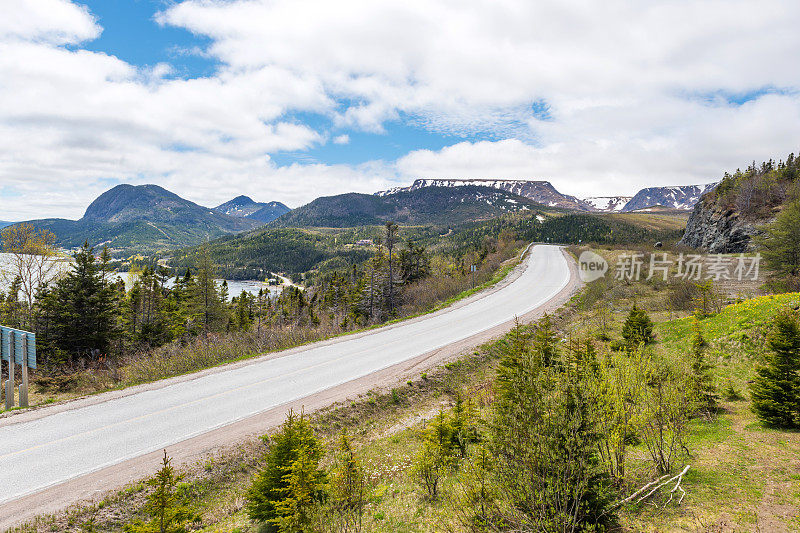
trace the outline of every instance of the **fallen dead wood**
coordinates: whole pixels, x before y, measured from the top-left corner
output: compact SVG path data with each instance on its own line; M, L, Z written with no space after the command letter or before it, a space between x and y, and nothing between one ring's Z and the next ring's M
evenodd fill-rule
M668 474L648 483L627 497L613 505L611 509L615 509L633 500L650 488L650 491L636 499L635 503L640 503L647 499L660 489L674 481L675 483L674 487L669 491L670 497L665 506L672 501L676 491L681 491L681 496L677 503L681 504L687 492L681 486L684 476L691 467L687 464L679 474L672 476Z

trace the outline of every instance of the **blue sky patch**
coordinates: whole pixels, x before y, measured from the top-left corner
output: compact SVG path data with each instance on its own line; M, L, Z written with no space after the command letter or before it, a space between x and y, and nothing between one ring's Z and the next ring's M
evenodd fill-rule
M168 7L172 3L164 0L83 0L103 30L99 38L83 44L79 47L92 51L107 53L138 67L152 66L159 63L169 63L174 69L173 76L179 78L193 78L214 75L219 63L215 58L197 53L204 51L211 41L206 37L194 35L189 31L181 28L159 25L154 19L155 15Z
M725 105L735 107L741 106L749 102L754 101L766 95L790 95L797 94L795 90L770 86L765 86L749 90L736 92L719 89L713 91L701 92L689 94L689 98L699 101L707 105L713 106L718 105Z

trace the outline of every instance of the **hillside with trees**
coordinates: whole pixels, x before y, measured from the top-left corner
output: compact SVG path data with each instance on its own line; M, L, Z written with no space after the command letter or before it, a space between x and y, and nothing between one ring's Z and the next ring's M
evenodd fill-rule
M219 238L203 245L218 266L220 275L228 279L263 279L271 272L284 272L297 281L302 279L311 280L316 273L336 270L345 271L364 262L372 255L374 246L381 244L384 224L344 228L268 228ZM450 225L397 225L401 241L411 241L438 253L459 254L467 249L476 247L483 239L494 238L505 233L527 242L622 244L641 242L676 242L683 232L670 220L669 224L653 224L652 217L630 218L634 215L572 214L555 212L542 216L540 211L523 210L504 214L484 221L473 221ZM180 270L192 265L201 247L196 246L169 252L170 267Z
M66 248L79 248L86 240L93 246L106 246L115 253L152 252L196 244L228 234L249 230L263 224L257 220L235 217L217 212L184 199L156 185L119 185L102 194L89 205L83 217L77 221L65 219L43 219L30 221L36 228L54 233L58 246Z
M681 243L693 247L706 249L714 253L735 253L753 250L755 246L754 238L762 233L762 226L773 219L786 205L799 198L800 192L797 181L800 176L800 162L792 152L785 160L778 161L770 160L758 164L754 161L744 170L737 169L733 174L726 172L716 188L704 195L693 211Z
M506 213L524 210L540 210L544 207L527 198L488 187L475 186L453 187L429 187L379 196L355 193L319 198L276 219L271 225L285 227L350 227L366 225L378 225L390 220L406 225L432 225L445 226L493 218Z

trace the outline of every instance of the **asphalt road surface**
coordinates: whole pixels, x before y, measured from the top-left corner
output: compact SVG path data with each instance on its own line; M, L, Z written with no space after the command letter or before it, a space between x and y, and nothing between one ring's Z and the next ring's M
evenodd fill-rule
M267 410L365 376L461 340L523 315L544 305L571 282L571 272L567 259L557 246L537 245L530 250L525 270L511 283L469 303L431 316L330 343L313 344L285 356L269 358L254 363L217 372L89 405L40 411L35 419L13 416L0 423L0 515L2 505L78 477L161 449L258 414Z

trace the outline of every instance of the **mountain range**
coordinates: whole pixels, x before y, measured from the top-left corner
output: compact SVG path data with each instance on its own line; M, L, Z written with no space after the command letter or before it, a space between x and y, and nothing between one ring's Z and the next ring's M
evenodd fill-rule
M432 186L402 189L377 195L354 193L319 198L276 219L270 225L281 227L346 227L381 224L389 220L408 225L429 224L446 226L497 217L502 214L522 210L541 209L541 205L523 196L485 186L470 185L461 187Z
M256 202L247 196L241 195L214 208L215 211L234 217L245 218L267 223L292 210L282 203L275 201L263 203L264 202Z
M674 209L691 210L703 194L714 188L716 184L642 188L634 197L620 196L588 197L580 198L559 192L550 182L538 180L466 179L416 179L410 186L394 188L376 193L377 196L386 196L400 192L417 190L427 187L445 187L478 186L494 188L529 198L545 206L590 212L628 212L659 205Z
M658 205L669 208L681 210L692 210L699 200L702 195L710 191L718 184L716 183L701 185L673 186L644 188L637 193L625 206L622 211L627 212L652 207Z
M94 246L107 245L112 251L129 253L161 251L194 245L223 236L248 231L267 224L273 227L347 227L381 224L390 219L401 224L449 226L492 218L518 210L569 210L589 213L628 212L659 206L680 210L690 210L703 194L713 188L715 184L705 185L645 188L631 198L620 196L578 198L560 193L549 181L509 180L447 180L419 179L411 185L373 194L350 193L319 198L293 211L280 202L256 202L247 196L239 196L214 208L203 207L156 185L119 185L103 193L89 205L81 220L54 219L28 221L41 229L47 229L55 233L59 246L72 249L87 241Z
M387 196L402 192L409 192L428 187L450 187L473 186L493 188L531 199L544 206L585 211L592 211L593 209L589 204L573 196L562 194L548 181L517 180L445 179L417 179L409 187L397 187L389 190L376 193L377 196Z
M48 229L56 235L57 243L64 248L78 247L86 240L93 246L107 245L112 250L140 251L146 252L196 244L225 235L252 229L263 224L256 220L230 216L196 204L156 185L142 185L136 186L124 184L115 187L103 193L88 206L83 217L79 220L57 219L44 219L28 221L39 229Z

